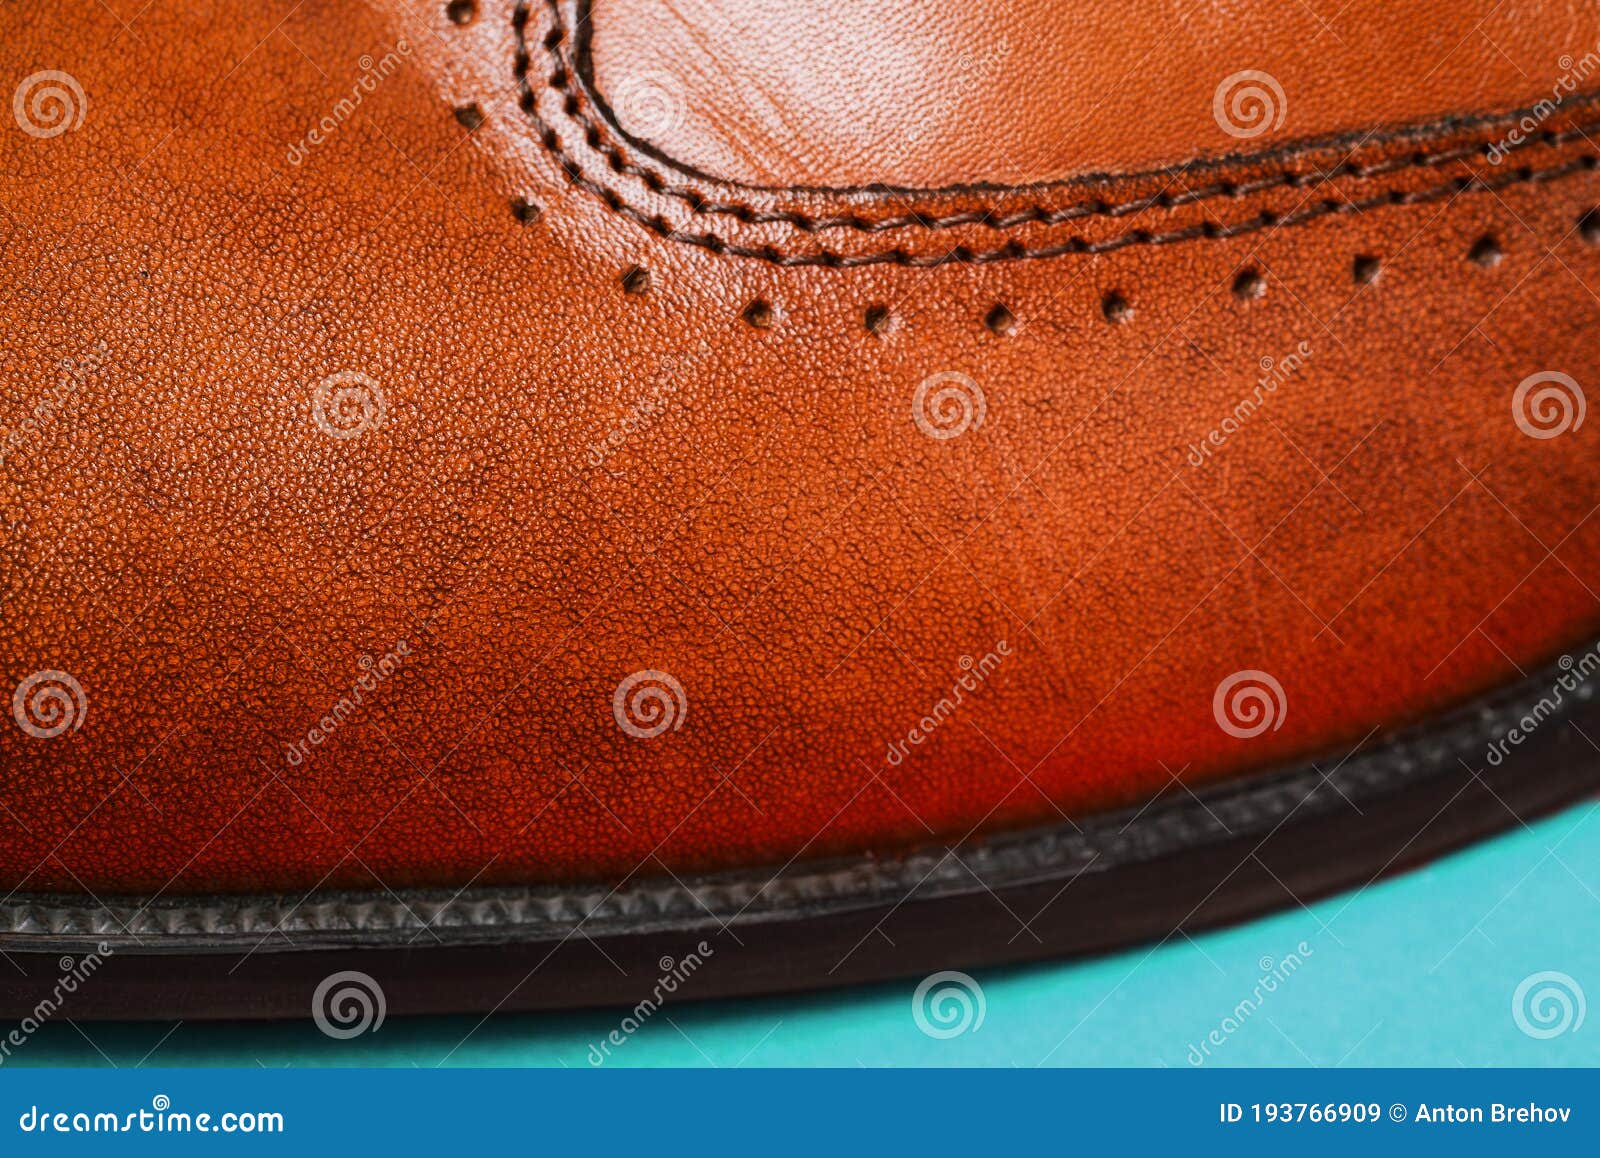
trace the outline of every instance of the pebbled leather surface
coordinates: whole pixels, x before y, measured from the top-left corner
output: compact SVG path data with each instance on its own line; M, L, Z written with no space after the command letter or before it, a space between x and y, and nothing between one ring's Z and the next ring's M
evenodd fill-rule
M596 88L609 99L621 128L681 162L732 181L769 186L1024 184L1095 173L1137 171L1237 153L1242 144L1213 118L1215 92L1225 81L1236 126L1264 131L1245 144L1365 133L1468 114L1508 111L1600 83L1600 6L1566 0L1509 5L1489 0L1350 0L1338 3L1215 3L1192 0L1122 0L1118 3L1011 0L929 5L896 0L861 0L848 4L796 4L778 0L602 0L591 5L588 39Z
M1 121L0 674L8 691L40 672L67 672L84 694L61 735L0 728L0 881L9 889L103 892L607 880L905 846L1073 817L1321 752L1336 762L1372 735L1427 716L1562 653L1600 625L1595 425L1530 438L1512 412L1517 384L1542 371L1595 380L1600 250L1577 223L1600 199L1587 102L1566 100L1507 161L1485 159L1507 123L1438 126L1424 85L1407 134L1290 149L1308 121L1235 147L1242 159L1159 174L1167 137L1196 116L1186 97L1121 129L1148 164L1084 143L1081 169L1130 175L1034 189L834 193L737 189L630 146L586 88L550 6L481 2L463 25L440 4L192 6L7 7L0 61L8 90L44 69L70 73L84 92L82 124L50 137ZM1256 669L1284 689L1276 730L1235 737L1212 714L1218 684ZM616 689L636 672L666 672L684 691L666 731L644 740L618 727ZM1448 5L1439 25L1418 16L1399 70L1425 72L1468 5ZM953 438L938 406L912 418L919 385L955 386L984 418ZM1299 364L1196 466L1195 447L1294 354ZM1257 36L1291 94L1302 53L1264 26ZM953 712L942 709L967 656L987 674ZM937 31L927 14L892 24L898 41ZM1554 7L1520 12L1533 28L1571 21Z
M1066 883L1147 862L1170 870L1174 859L1231 841L1258 844L1274 837L1297 840L1300 829L1279 833L1288 821L1349 814L1352 808L1386 811L1385 824L1407 823L1391 805L1395 793L1438 779L1446 782L1439 799L1461 796L1462 769L1546 697L1560 672L1546 669L1495 695L1327 767L1305 766L1140 808L1099 814L1079 824L1061 824L996 835L954 856L939 847L914 848L897 857L816 859L694 876L643 875L615 887L598 882L406 891L406 896L324 890L316 898L243 896L131 898L118 905L13 894L0 903L0 944L52 952L109 942L118 950L138 947L146 937L181 946L253 948L266 928L294 937L295 945L408 944L425 931L453 941L519 939L561 942L579 932L625 935L671 927L840 914L872 905L998 893L1025 883L1066 890ZM1563 706L1550 729L1570 766L1584 763L1585 706L1597 690L1589 684ZM1512 808L1482 777L1466 782L1488 795L1496 813ZM1539 768L1548 755L1531 762L1530 748L1517 753L1520 766ZM1515 765L1497 768L1503 784ZM1438 802L1425 812L1437 820Z

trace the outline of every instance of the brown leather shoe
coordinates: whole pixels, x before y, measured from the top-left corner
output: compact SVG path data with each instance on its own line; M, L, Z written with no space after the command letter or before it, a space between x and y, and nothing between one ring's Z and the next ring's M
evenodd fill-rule
M5 374L0 392L0 673L13 717L0 732L0 944L31 976L0 979L0 1004L29 1008L65 951L109 959L75 1015L302 1014L318 977L356 966L382 983L391 1009L530 1007L635 998L666 957L716 943L693 994L749 992L1100 948L1226 920L1370 879L1590 791L1600 605L1599 424L1584 421L1600 333L1600 9L1587 5L1354 0L1340 7L1018 3L794 5L726 0L482 0L213 6L157 1L136 11L89 4L6 9L0 56L12 95L0 179Z

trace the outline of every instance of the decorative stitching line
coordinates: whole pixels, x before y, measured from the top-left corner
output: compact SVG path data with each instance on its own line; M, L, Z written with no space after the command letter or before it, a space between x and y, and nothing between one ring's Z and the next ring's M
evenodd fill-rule
M784 267L809 266L848 268L879 264L926 268L951 263L984 264L1001 261L1106 253L1132 245L1161 245L1201 239L1220 240L1267 228L1298 225L1317 218L1384 206L1426 203L1463 192L1496 190L1516 184L1540 182L1594 169L1599 161L1593 154L1543 168L1521 167L1490 178L1477 173L1414 192L1390 191L1353 201L1329 198L1284 215L1268 211L1234 223L1202 222L1166 232L1135 231L1097 241L1076 235L1059 244L1029 247L1013 241L992 250L957 246L945 254L912 254L903 249L853 255L824 248L810 253L786 253L776 245L746 246L709 231L698 233L678 229L659 214L647 214L608 186L592 178L538 111L538 96L527 79L531 64L525 35L530 9L524 2L513 10L512 22L518 45L514 69L522 107L538 127L540 139L573 183L601 200L608 209L665 238L718 253L764 261ZM591 117L581 93L571 85L572 65L556 51L569 38L557 0L545 0L553 27L542 43L553 67L548 91L565 94L564 112L585 129L586 144L607 158L613 171L640 178L649 190L685 201L695 214L724 214L747 224L787 224L811 234L830 228L875 233L904 227L932 231L977 225L1002 231L1026 224L1052 225L1088 217L1118 218L1153 208L1174 208L1215 198L1237 200L1275 188L1301 188L1342 178L1365 179L1413 169L1433 167L1485 153L1485 143L1429 151L1423 148L1389 160L1363 165L1346 159L1324 173L1287 170L1256 182L1224 182L1175 194L1164 192L1112 203L1101 198L1059 207L1035 205L997 217L992 210L969 210L937 217L915 212L877 220L856 214L821 218L789 210L759 210L738 202L711 202L699 189L672 184L655 169L630 161ZM1584 138L1600 121L1558 131L1549 130L1509 146L1508 152L1537 145L1556 146Z
M1274 828L1291 815L1309 816L1397 790L1459 767L1459 758L1481 749L1543 700L1561 668L1554 663L1517 684L1450 711L1441 720L1400 731L1389 743L1346 759L1330 773L1306 762L1238 784L1201 789L1196 800L1107 814L1083 823L995 835L951 863L947 849L920 849L895 859L853 858L798 865L773 874L769 869L644 882L621 889L553 886L407 890L405 897L347 891L293 902L265 896L174 897L168 900L117 898L94 907L56 896L20 895L0 903L0 950L45 950L87 939L114 941L121 951L224 951L232 945L258 944L263 930L296 935L295 947L400 942L425 929L447 932L449 943L563 938L579 927L597 935L695 927L722 920L760 921L840 913L884 903L965 895L1038 879L1041 873L1099 872ZM1593 704L1597 689L1584 683L1574 699ZM1573 702L1564 700L1559 714L1570 715ZM161 939L145 946L142 936Z
M760 210L740 202L710 202L698 188L673 184L657 169L628 159L573 81L574 63L557 53L557 46L572 40L558 0L545 0L555 29L543 45L555 69L548 81L550 90L566 94L565 113L599 140L588 143L611 162L611 170L641 179L651 191L688 202L693 213L725 214L747 224L787 224L808 233L826 229L851 229L874 234L890 229L956 229L963 226L986 226L992 229L1010 229L1027 224L1053 225L1082 218L1118 218L1148 210L1166 210L1219 197L1242 198L1272 189L1294 189L1343 178L1371 178L1487 155L1489 142L1432 151L1422 149L1367 166L1345 160L1325 171L1283 170L1259 181L1241 182L1224 181L1175 194L1165 192L1115 203L1098 198L1065 206L1031 205L998 217L993 210L968 210L940 217L911 212L890 218L862 218L860 213L821 219L793 210ZM1535 146L1559 146L1600 129L1600 121L1560 131L1546 130L1505 147L1507 154ZM525 31L513 15L520 45L526 46Z
M1222 240L1273 227L1293 227L1324 216L1358 213L1385 205L1414 205L1444 199L1468 190L1489 191L1521 183L1538 183L1597 168L1600 160L1591 155L1541 170L1522 170L1490 182L1474 175L1410 194L1393 191L1357 201L1336 201L1331 198L1288 214L1266 211L1232 225L1208 221L1162 233L1137 230L1095 242L1076 235L1062 243L1032 248L1014 240L996 249L976 250L961 244L942 254L915 254L900 248L876 253L844 254L826 248L813 253L787 253L772 244L755 247L732 242L712 232L694 233L683 232L659 215L649 215L627 203L612 190L589 179L575 162L563 157L564 168L573 183L600 198L607 208L670 241L697 246L714 253L754 259L786 268L814 266L844 269L887 264L917 269L960 263L981 265L1004 261L1042 259L1071 254L1096 255L1138 245L1163 245L1199 239Z

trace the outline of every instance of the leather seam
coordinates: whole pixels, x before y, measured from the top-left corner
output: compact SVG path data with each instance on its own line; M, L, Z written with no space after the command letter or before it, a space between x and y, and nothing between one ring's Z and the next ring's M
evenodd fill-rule
M258 895L115 899L93 903L57 895L19 893L0 901L0 950L21 951L101 940L114 941L121 951L216 950L256 944L267 928L301 945L370 943L390 937L409 943L419 930L432 930L452 944L470 940L559 939L585 928L597 935L703 925L712 921L763 921L907 901L967 894L1039 878L1040 874L1100 872L1279 827L1290 819L1370 801L1458 767L1461 760L1505 735L1505 730L1549 698L1551 687L1571 666L1558 661L1515 683L1445 712L1437 719L1400 730L1386 744L1348 756L1326 774L1315 760L1300 759L1273 773L1199 789L1194 801L1105 813L1084 822L994 835L956 859L938 845L914 849L892 859L868 856L630 884L626 889L576 886L496 886L453 891L443 888L406 890L407 897L347 891L288 900ZM1585 681L1572 694L1577 704L1593 704L1600 689ZM1574 702L1561 700L1551 718L1566 719L1576 710Z
M1476 172L1408 193L1393 189L1358 199L1327 198L1287 213L1263 212L1228 224L1207 220L1163 232L1136 230L1097 240L1076 234L1059 243L1029 246L1013 241L988 250L959 245L945 253L917 254L902 248L851 254L823 248L812 252L787 252L775 244L746 245L709 231L691 232L675 226L659 213L649 213L589 173L538 111L538 95L527 78L531 63L526 36L529 6L520 2L511 17L519 49L514 68L521 106L535 123L541 143L573 183L601 200L607 209L670 241L787 267L812 266L843 268L888 264L917 268L1108 253L1130 246L1171 244L1195 240L1222 240L1269 228L1299 225L1316 219L1391 205L1416 205L1471 191L1492 191L1518 184L1537 183L1596 168L1598 159L1592 154L1540 168L1521 167L1490 178ZM934 216L914 211L879 220L853 215L820 218L790 210L758 210L744 203L711 201L699 190L669 183L657 170L628 160L594 119L582 94L572 86L573 64L556 52L570 37L557 0L544 0L553 28L542 44L552 67L544 92L565 98L566 112L585 132L587 144L609 160L611 169L642 180L650 191L686 202L695 214L723 214L749 225L786 224L809 234L836 228L871 234L902 228L925 233L970 226L1005 230L1028 224L1053 225L1089 217L1117 218L1156 208L1175 208L1217 198L1240 200L1271 189L1300 188L1344 178L1366 179L1461 161L1486 151L1483 143L1434 150L1418 149L1387 161L1366 165L1345 161L1322 173L1285 169L1269 178L1246 183L1222 182L1178 194L1160 193L1111 203L1101 198L1052 208L1039 203L998 217L991 208ZM1600 122L1544 132L1511 144L1504 151L1567 144L1600 127Z
M1490 146L1484 142L1446 148L1417 148L1401 156L1367 165L1344 160L1327 171L1283 168L1269 177L1249 182L1222 181L1173 194L1161 193L1117 201L1096 198L1053 207L1044 201L997 216L998 206L938 216L912 211L890 217L872 218L854 214L820 218L796 210L762 210L740 201L712 202L701 189L670 182L658 169L628 158L574 80L576 62L558 55L555 45L545 43L546 56L556 68L546 80L548 91L570 98L569 114L580 127L599 138L590 146L611 162L613 170L639 179L652 192L685 201L694 213L732 216L743 224L788 224L809 234L833 228L872 233L904 228L934 231L977 225L1003 231L1027 224L1053 225L1089 217L1117 218L1151 209L1169 209L1220 198L1236 200L1275 189L1294 188L1346 178L1366 179L1483 156ZM1545 130L1506 145L1501 151L1507 155L1535 146L1559 146L1600 131L1600 119L1562 130ZM571 32L561 12L559 0L544 0L561 43L571 44ZM525 37L519 29L519 41L525 48Z

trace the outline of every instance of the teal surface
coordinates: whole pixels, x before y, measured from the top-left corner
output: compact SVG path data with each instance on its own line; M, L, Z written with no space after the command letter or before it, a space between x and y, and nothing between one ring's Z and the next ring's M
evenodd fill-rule
M1600 807L1592 801L1411 873L1243 926L1092 960L978 973L983 1021L947 1040L928 1036L916 1024L912 982L791 999L719 1003L669 1003L612 1051L608 1066L1189 1066L1215 1030L1204 1066L1563 1066L1600 1064L1600 1015L1587 1019L1587 999L1600 993ZM621 1011L574 1014L387 1020L378 1031L349 1042L330 1041L309 1024L49 1024L6 1065L227 1066L394 1065L589 1066L590 1049L620 1025ZM1564 975L1552 995L1546 983L1534 983L1518 1011L1513 1002L1524 980L1544 972ZM1301 964L1266 993L1259 978L1281 972L1293 953Z

